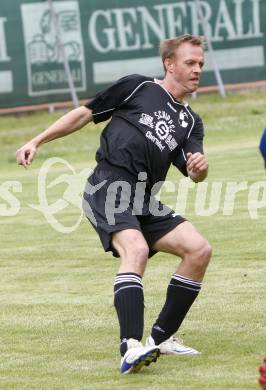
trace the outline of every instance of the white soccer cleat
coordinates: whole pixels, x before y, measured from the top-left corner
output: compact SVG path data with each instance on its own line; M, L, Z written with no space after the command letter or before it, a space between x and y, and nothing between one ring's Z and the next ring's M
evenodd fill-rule
M190 347L186 346L179 340L174 336L171 336L171 337L159 345L161 355L179 355L177 356L186 355L197 355L202 354L198 351ZM149 336L146 341L146 346L150 346L155 345L153 338Z
M127 340L128 349L124 356L121 359L121 365L120 370L122 374L135 373L141 370L142 366L147 366L151 363L156 361L160 354L160 348L154 345L150 346L143 346L138 340L132 339Z

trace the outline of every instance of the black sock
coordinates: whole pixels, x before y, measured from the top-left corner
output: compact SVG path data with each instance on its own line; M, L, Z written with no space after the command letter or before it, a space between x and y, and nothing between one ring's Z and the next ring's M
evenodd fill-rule
M144 301L143 288L141 280L141 276L131 272L129 273L121 273L116 275L114 286L114 304L117 312L120 328L120 332L121 346L120 350L122 357L127 350L126 339L133 338L140 341L143 335L144 321Z
M190 308L197 296L201 288L201 284L190 279L174 273L168 287L166 301L158 318L153 326L151 335L157 345L166 340L175 333L180 326Z

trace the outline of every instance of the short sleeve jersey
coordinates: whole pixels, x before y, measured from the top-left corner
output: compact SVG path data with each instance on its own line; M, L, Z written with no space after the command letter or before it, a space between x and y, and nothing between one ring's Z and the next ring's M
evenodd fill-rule
M191 110L188 104L183 104L178 101L154 79L139 75L131 75L122 78L105 90L97 94L84 105L92 110L93 120L97 123L112 118L101 134L100 146L96 154L96 162L104 161L115 167L121 168L137 178L138 172L146 172L151 186L157 182L165 180L169 166L173 164L187 177L186 162L186 153L203 152L203 125L199 116Z

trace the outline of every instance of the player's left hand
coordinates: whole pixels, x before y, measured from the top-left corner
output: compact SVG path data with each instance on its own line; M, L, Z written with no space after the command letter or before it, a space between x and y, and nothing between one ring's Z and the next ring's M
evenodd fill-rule
M189 152L188 154L187 152L187 170L193 172L199 172L206 171L208 168L208 162L204 155L199 152L193 154Z
M202 153L198 152L197 152L193 154L189 152L188 154L187 152L187 171L189 176L195 181L200 181L204 180L207 175L208 169L208 162L206 158Z

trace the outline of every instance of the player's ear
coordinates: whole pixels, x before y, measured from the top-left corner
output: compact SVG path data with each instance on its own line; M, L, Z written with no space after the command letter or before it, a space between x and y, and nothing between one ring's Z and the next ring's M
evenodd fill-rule
M165 67L167 72L172 73L173 71L173 59L169 57L167 57L164 62Z

